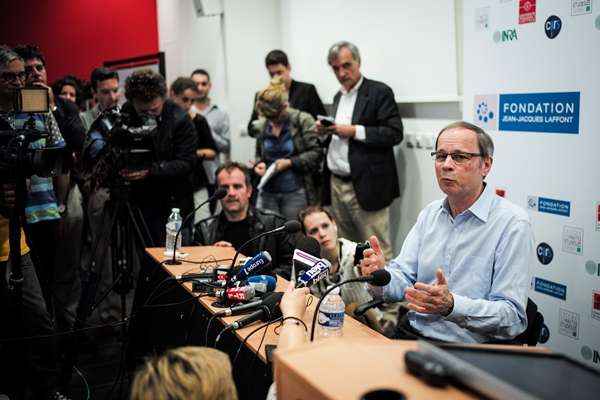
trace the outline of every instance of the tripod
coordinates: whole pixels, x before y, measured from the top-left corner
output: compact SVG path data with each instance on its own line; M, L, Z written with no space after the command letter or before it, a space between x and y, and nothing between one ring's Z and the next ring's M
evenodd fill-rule
M133 287L134 281L134 267L141 258L141 252L148 245L152 245L152 238L139 208L133 205L129 200L131 189L129 181L120 178L110 189L110 199L106 202L102 215L103 227L92 241L90 262L82 278L82 291L75 320L73 341L63 371L63 384L68 383L78 355L81 337L77 332L84 327L87 320L112 292L119 294L120 298L121 324L121 340L125 343L129 318L127 314L127 296ZM97 294L109 256L112 268L112 284L101 293Z

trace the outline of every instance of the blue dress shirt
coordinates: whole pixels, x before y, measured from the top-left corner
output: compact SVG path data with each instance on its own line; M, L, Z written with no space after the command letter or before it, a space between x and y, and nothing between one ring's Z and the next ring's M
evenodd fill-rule
M403 300L405 288L413 286L417 282L436 284L436 270L441 267L446 277L449 289L455 299L452 312L446 316L409 312L408 317L410 325L425 336L445 341L458 342L484 342L496 339L510 339L524 331L527 325L525 309L527 301L528 269L533 257L533 235L528 215L523 209L496 195L487 184L484 191L471 207L453 218L449 210L447 199L435 201L422 210L406 239L399 255L385 267L393 275L390 284L384 288L384 297L394 300Z

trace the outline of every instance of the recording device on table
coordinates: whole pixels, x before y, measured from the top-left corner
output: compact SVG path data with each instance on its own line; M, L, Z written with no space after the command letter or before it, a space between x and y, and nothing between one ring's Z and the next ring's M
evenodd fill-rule
M334 125L335 125L335 119L332 117L320 115L319 116L318 114L317 119L321 124L322 126L326 127L330 127Z

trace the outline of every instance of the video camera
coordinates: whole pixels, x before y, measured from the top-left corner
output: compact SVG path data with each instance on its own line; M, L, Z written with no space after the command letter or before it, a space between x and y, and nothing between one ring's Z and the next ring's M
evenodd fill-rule
M10 178L17 173L27 177L33 175L49 177L60 174L68 160L68 154L63 147L59 148L43 148L34 143L41 139L48 139L51 133L47 131L44 118L49 112L49 98L48 91L43 88L24 88L18 89L3 90L0 97L0 173L5 179ZM16 124L17 120L26 120L23 124Z
M92 176L100 186L113 186L115 182L120 177L119 172L125 170L132 172L151 168L152 164L157 160L154 149L154 143L158 127L155 120L145 120L116 107L104 111L94 122L90 128L89 135L92 141L101 139L105 144L98 154L92 155L93 151L88 150L84 156L85 169L92 172ZM89 145L93 147L93 142Z

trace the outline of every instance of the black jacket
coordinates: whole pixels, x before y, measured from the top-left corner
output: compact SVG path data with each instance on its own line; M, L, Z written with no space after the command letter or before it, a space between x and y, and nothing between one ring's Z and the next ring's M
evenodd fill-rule
M309 113L312 117L316 119L318 115L326 115L326 111L314 85L313 84L292 80L291 83L289 93L289 106L296 109ZM253 121L258 120L258 115L256 108L257 93L255 96L251 118L248 124L248 134L253 137L258 133L253 130L251 126Z
M218 153L217 147L212 135L210 126L205 117L200 114L196 114L193 121L197 136L197 149L211 149ZM202 160L197 159L194 169L194 191L208 186L209 181Z
M399 183L394 156L393 147L401 142L403 138L403 126L392 89L384 83L364 78L363 82L358 91L357 98L353 111L352 124L365 126L366 142L350 139L348 154L352 180L359 204L365 211L377 211L390 205L395 198L399 196ZM325 182L323 196L323 204L331 204L329 171L325 165ZM334 97L333 107L335 116L342 92L338 92ZM328 139L326 145L331 141Z
M295 237L284 233L279 233L265 236L258 240L256 248L261 251L264 250L268 251L272 257L272 263L269 271L274 272L286 279L290 280L292 258L296 240ZM226 227L229 222L226 218L223 212L219 214L201 221L195 225L194 243L200 245L211 245L222 240L228 240L224 236ZM250 233L248 239L256 236L264 232L274 229L283 225L286 220L279 215L269 211L250 208L248 212L248 217L250 220ZM245 254L253 257L256 254ZM241 253L246 253L243 249Z
M69 150L71 152L81 153L85 138L86 132L79 115L79 110L76 104L62 99L56 95L55 99L56 109L53 113L59 128Z
M157 133L153 138L155 161L150 170L149 176L145 179L132 185L132 191L138 202L145 203L168 204L168 206L177 206L184 199L192 196L193 192L192 179L192 174L196 161L196 151L197 137L195 129L188 115L183 110L170 100L166 100L161 114L157 121L158 125ZM125 103L122 109L122 113L131 115L133 119L138 117L131 103Z

